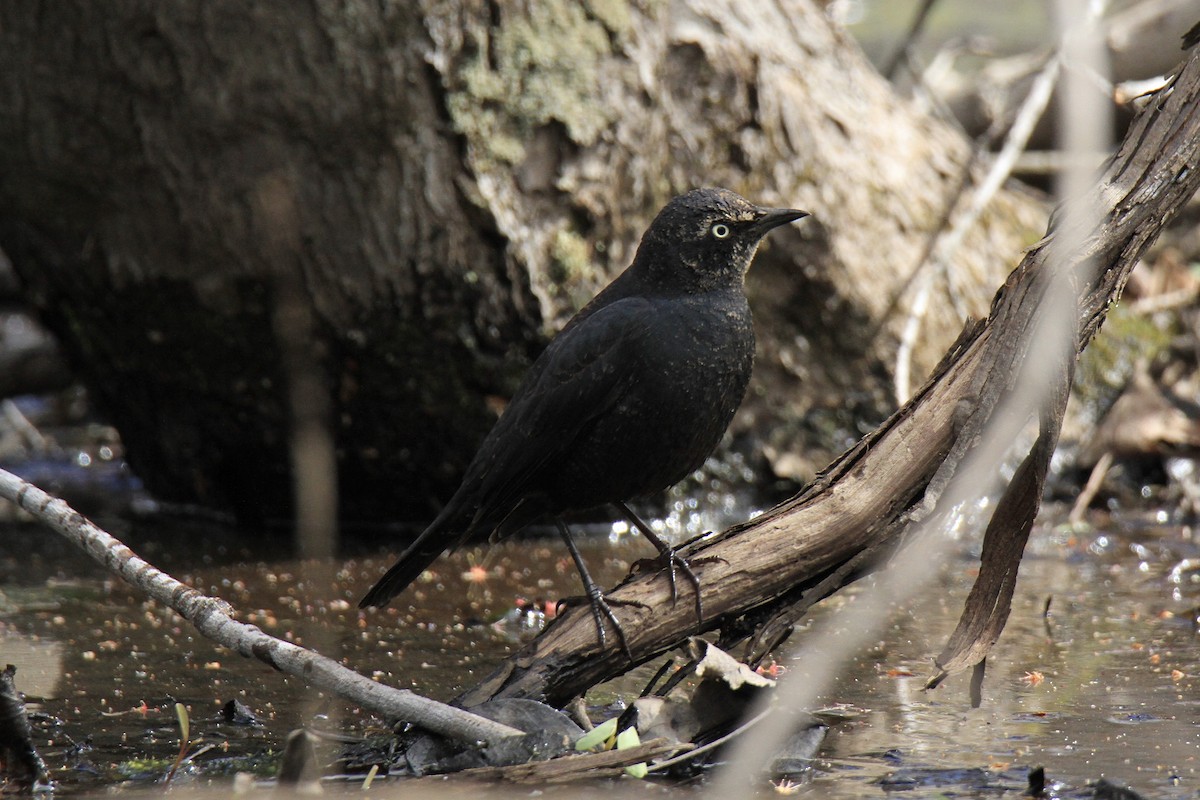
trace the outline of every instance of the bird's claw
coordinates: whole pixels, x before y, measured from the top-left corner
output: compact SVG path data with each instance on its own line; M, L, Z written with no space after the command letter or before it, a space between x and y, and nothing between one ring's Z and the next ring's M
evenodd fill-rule
M672 605L677 601L677 595L676 574L677 570L682 573L692 585L695 593L695 599L696 613L698 624L703 624L703 607L700 580L692 569L690 562L668 546L660 555L660 561L664 561L667 569L671 592Z
M666 547L657 558L642 559L634 563L635 571L647 571L651 568L666 569L671 592L671 600L673 605L678 599L677 580L677 573L682 572L694 589L695 595L696 612L698 623L703 623L703 608L699 577L694 572L691 565L695 563L709 563L723 559L713 556L706 556L688 560L672 548Z
M629 606L643 608L650 608L650 605L640 601L609 597L598 591L602 600L606 603L612 606ZM591 602L591 594L565 597L557 601L556 606L556 612L565 607L569 607L585 600Z
M611 606L634 606L642 608L650 608L648 604L635 600L628 600L606 597L598 587L593 585L588 587L588 595L563 598L556 603L556 611L586 599L590 606L597 629L598 638L601 649L607 649L607 637L604 619L608 619L617 635L622 651L632 664L634 660L623 629Z

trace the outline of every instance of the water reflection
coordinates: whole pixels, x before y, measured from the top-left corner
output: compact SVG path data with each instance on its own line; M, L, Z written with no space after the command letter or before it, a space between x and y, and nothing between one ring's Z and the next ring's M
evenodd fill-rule
M1195 796L1200 652L1193 622L1200 601L1193 560L1200 556L1189 531L1122 520L1103 533L1037 531L1022 569L1010 624L990 659L982 709L969 709L966 676L955 676L930 694L920 689L956 620L978 561L968 544L950 560L929 594L908 608L896 608L876 640L847 665L823 702L854 704L864 713L832 728L821 751L823 761L809 790L831 797L883 796L902 787L911 798L980 790L980 776L1011 789L1029 765L1044 764L1051 779L1077 787L1102 775L1156 796ZM302 725L359 735L382 731L380 722L291 678L208 643L171 612L139 596L35 527L9 526L2 534L15 545L1 557L5 614L0 622L0 659L18 665L18 684L39 713L39 743L61 786L74 790L104 787L128 777L136 757L172 757L179 743L173 703L190 706L197 742L217 744L195 780L217 782L238 769L269 770L288 730ZM464 549L441 560L387 610L359 612L356 599L389 565L395 552L370 552L330 563L272 559L272 547L240 534L184 526L138 546L143 553L198 588L232 602L243 620L321 651L376 679L445 700L487 673L531 634L527 622L580 588L569 558L556 539L529 539ZM585 557L602 584L623 578L633 560L651 555L646 543L601 524L582 539ZM656 663L595 691L588 699L598 706L637 694ZM243 702L262 726L239 726L223 720L219 710L229 699ZM813 618L836 624L841 609L857 601L853 588L817 607ZM776 658L786 668L805 647L807 624Z
M7 664L19 665L19 685L26 696L36 698L56 698L62 677L64 656L62 643L52 638L24 634L5 628L0 628L0 661Z

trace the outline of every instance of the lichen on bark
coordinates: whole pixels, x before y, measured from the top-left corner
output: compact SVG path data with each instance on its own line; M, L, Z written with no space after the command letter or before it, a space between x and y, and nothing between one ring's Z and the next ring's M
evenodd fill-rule
M500 169L520 163L526 154L525 144L538 128L552 122L561 123L572 141L582 146L590 146L611 122L616 109L602 102L602 61L611 54L611 36L617 33L604 23L629 24L605 4L601 19L589 14L583 5L565 0L550 0L532 4L493 4L490 18L467 26L457 62L442 73L448 108L456 130L468 140L469 154L477 169Z

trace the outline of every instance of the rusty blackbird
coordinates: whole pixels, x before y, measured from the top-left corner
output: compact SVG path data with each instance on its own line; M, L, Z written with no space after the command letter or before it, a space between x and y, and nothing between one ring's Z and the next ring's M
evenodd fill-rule
M603 617L608 617L628 653L620 625L586 568L560 515L610 503L653 543L665 561L674 594L675 569L680 568L695 585L698 615L703 616L698 582L689 565L627 508L626 501L659 492L696 470L715 448L741 402L751 374L755 339L743 281L761 239L772 229L808 215L803 210L760 208L727 189L705 188L671 199L645 232L632 264L568 322L535 362L471 462L460 486L441 512L361 601L360 607L384 606L445 551L457 547L476 532L504 536L541 517L553 517L579 571L592 605L601 645L606 643Z

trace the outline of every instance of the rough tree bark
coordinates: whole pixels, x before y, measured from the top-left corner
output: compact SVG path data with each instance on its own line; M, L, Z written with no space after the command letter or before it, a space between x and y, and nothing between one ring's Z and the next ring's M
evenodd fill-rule
M316 407L333 428L344 517L428 517L453 485L483 431L548 332L626 263L647 219L671 194L696 185L726 185L761 202L807 207L822 224L782 237L761 256L749 283L761 335L758 377L736 430L753 433L778 472L802 476L854 438L860 416L886 413L891 349L907 308L903 288L967 159L969 146L956 132L895 97L848 38L806 1L685 0L678 3L583 2L265 2L128 0L103 5L67 1L0 5L0 240L38 310L61 339L100 407L121 432L131 464L154 493L259 517L288 511L288 368L276 335L280 296L301 297L313 321L290 358L315 366L328 397ZM1008 254L1031 242L1042 221L1037 203L1010 191L994 203L940 287L958 298L931 311L917 364L927 370L956 331L962 309L980 312Z
M1172 85L1150 97L1093 191L1100 215L1095 230L1056 230L1031 249L997 294L987 321L968 324L934 376L912 400L830 466L800 494L753 521L698 543L686 551L701 582L708 629L721 628L750 634L757 626L787 619L884 562L914 521L933 519L950 474L959 469L1035 349L1053 347L1036 338L1036 319L1048 312L1043 297L1056 269L1068 277L1078 305L1072 324L1079 352L1092 340L1140 256L1200 186L1200 50L1196 47ZM1041 413L1040 436L998 503L985 538L981 571L960 625L937 663L943 674L979 664L1004 626L1020 557L1041 496L1042 480L1054 447L1070 382L1070 368L1061 368L1043 407L1005 408L1010 429ZM569 610L459 701L468 706L496 697L535 697L559 704L631 666L617 644L601 651L587 605ZM607 595L616 600L642 604L617 607L629 647L638 664L683 643L697 630L690 596L672 605L665 575L656 571L631 577Z

